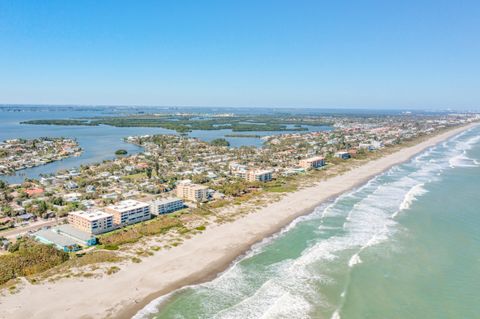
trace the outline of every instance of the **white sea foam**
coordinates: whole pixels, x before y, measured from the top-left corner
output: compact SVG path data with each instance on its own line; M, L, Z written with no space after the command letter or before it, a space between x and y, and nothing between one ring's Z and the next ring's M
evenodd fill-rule
M433 147L431 147L426 150L413 158L413 162L417 163L422 162L422 160L431 155L435 150L435 148Z
M153 315L158 312L158 307L164 302L169 299L174 292L173 292L166 295L160 297L152 301L139 311L131 318L134 319L142 319L147 318Z
M318 228L318 229L323 231L330 230L337 230L341 228L336 226L331 226L321 225Z
M308 295L308 291L292 291L285 287L278 280L269 280L252 295L238 303L216 314L213 318L218 319L252 318L308 318L308 313L311 309L311 304L302 296Z
M258 318L261 319L274 319L281 318L288 319L295 318L304 319L310 318L309 313L312 308L311 304L304 298L297 295L293 295L289 293L286 293L279 298ZM235 319L240 317L234 317Z
M361 263L362 261L358 253L355 253L350 259L348 263L349 267L352 267L356 265Z
M411 188L406 194L399 208L399 211L405 210L409 208L410 208L411 204L417 199L417 197L422 195L426 193L427 192L424 187L423 189L424 183L420 183Z
M479 162L475 159L468 156L468 151L472 149L472 147L480 142L480 136L478 135L469 138L466 140L457 140L455 144L454 149L455 154L449 159L449 163L451 168L460 167L477 167Z
M451 168L462 167L466 168L471 167L477 167L478 165L478 161L467 156L466 155L466 151L463 152L463 153L453 157L449 160L449 163Z
M340 310L337 310L332 314L331 319L341 319L341 317L339 311Z

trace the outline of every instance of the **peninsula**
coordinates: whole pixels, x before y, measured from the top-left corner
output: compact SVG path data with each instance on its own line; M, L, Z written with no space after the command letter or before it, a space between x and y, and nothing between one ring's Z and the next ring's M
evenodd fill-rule
M61 160L73 156L78 156L83 151L75 140L68 138L59 138L43 137L34 139L11 139L0 143L0 174L11 174L18 170L47 164L51 162Z

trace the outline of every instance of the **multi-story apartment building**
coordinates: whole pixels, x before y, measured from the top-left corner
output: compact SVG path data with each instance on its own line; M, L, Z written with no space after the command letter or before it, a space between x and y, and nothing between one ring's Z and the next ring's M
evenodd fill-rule
M115 205L111 205L105 208L105 211L113 215L113 220L114 224L120 226L132 224L147 220L151 218L150 209L150 204L134 200L124 200Z
M183 208L184 207L184 203L182 199L178 198L167 198L165 199L160 199L152 201L150 205L150 212L155 215L159 215L169 213Z
M191 183L191 181L187 180L186 181L182 181L177 184L176 192L178 197L187 200L195 202L203 202L208 200L208 188L205 186Z
M235 162L230 162L229 165L230 173L235 176L244 179L246 179L246 175L248 170L246 165L241 165Z
M99 234L110 231L114 228L113 221L113 215L102 211L77 211L69 213L68 218L69 223L76 228L87 233L94 234Z
M317 168L321 167L325 165L325 161L324 157L318 156L300 160L299 162L299 166L305 169Z
M246 180L250 182L258 181L263 182L267 182L272 180L272 170L249 170L246 175Z

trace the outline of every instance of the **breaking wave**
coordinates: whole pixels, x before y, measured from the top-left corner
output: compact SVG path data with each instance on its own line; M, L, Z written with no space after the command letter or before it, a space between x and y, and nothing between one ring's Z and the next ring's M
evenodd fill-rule
M423 189L424 183L421 183L411 188L406 194L401 204L400 205L399 210L392 215L394 219L398 214L401 211L409 209L413 202L420 196L426 193L427 191L424 187Z
M457 142L454 147L454 151L458 154L456 154L450 158L449 163L451 168L460 167L479 167L479 162L475 159L468 156L468 151L472 149L475 145L479 143L480 139L479 135L468 138L467 140L458 140L457 136Z

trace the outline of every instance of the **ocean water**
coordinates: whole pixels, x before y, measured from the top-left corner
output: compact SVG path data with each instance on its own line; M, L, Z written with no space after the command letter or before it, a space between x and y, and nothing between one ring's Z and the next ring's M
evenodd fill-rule
M256 245L224 272L212 281L184 288L155 300L137 314L135 318L325 318L339 319L360 318L480 318L480 126L461 134L420 154L408 162L394 167L371 180L367 184L315 209L310 215L299 218L279 233Z

